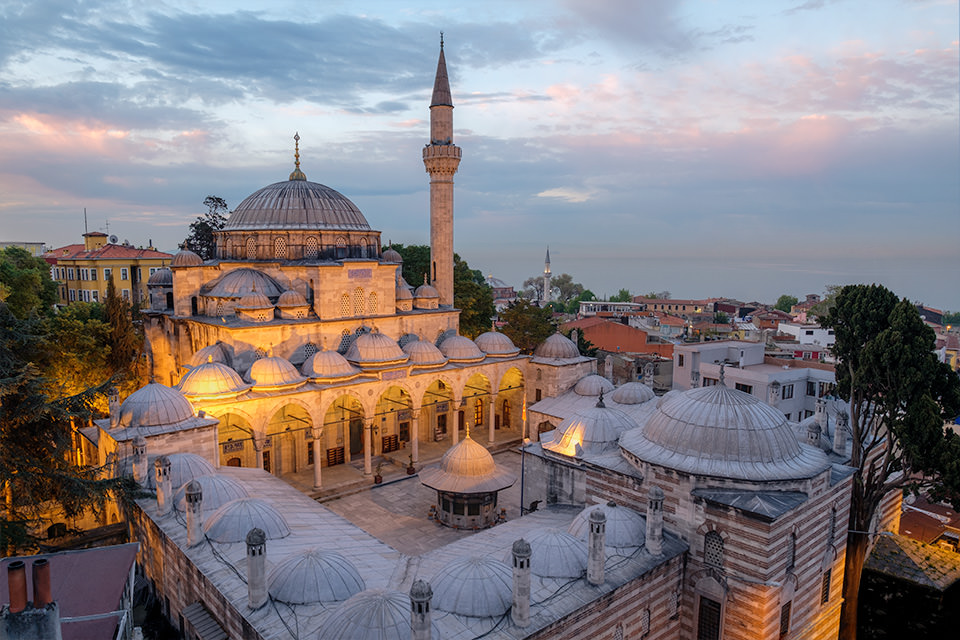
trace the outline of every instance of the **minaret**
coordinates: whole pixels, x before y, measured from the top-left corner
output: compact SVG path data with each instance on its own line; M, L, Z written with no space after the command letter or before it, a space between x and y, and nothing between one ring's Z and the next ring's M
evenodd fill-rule
M431 269L431 282L440 295L439 305L453 306L453 179L461 159L461 149L453 144L453 107L443 48L443 34L430 109L431 133L430 142L423 150L423 159L426 170L430 175Z
M549 246L546 252L545 265L543 279L543 291L542 306L544 306L550 302L550 288L551 276L550 261Z

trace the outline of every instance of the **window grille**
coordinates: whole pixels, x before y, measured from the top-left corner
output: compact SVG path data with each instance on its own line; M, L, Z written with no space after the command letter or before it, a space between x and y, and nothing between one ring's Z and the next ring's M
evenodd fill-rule
M258 360L262 359L267 357L267 353L266 350L261 347L255 350L255 359Z
M369 312L375 314L379 312L378 296L376 292L371 292L369 299Z
M786 637L789 632L791 607L791 602L787 602L781 607L780 628L779 636L781 639Z
M338 349L339 353L344 353L349 347L352 341L353 336L349 330L345 329L344 328Z
M831 581L831 569L827 569L822 578L820 600L821 604L825 604L829 602Z
M249 260L256 260L256 246L255 239L251 237L246 240L246 258Z
M699 604L699 611L697 627L697 640L720 640L721 613L721 607L720 603L711 599L701 596Z
M339 309L341 317L349 317L350 313L350 298L349 294L345 293L341 296L340 303L340 309Z
M336 238L336 252L337 258L343 258L347 257L346 239L341 236Z
M275 258L281 259L285 259L287 256L287 252L286 239L282 237L277 237L274 242L274 250Z
M306 242L305 257L308 259L317 259L319 252L319 247L317 238L312 236L307 238Z
M722 536L716 531L710 531L705 535L704 542L704 562L708 565L716 567L722 567L723 563L724 547L724 542Z
M364 238L360 238L360 258L368 258L367 245L367 240Z
M309 341L304 347L304 352L307 359L319 351L317 345Z
M354 307L354 315L363 315L365 312L365 301L364 292L362 287L357 287L354 292L354 299L353 303Z

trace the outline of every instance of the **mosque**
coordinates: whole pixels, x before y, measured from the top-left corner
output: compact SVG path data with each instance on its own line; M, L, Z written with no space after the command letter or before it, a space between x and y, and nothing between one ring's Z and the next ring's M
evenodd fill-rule
M453 142L452 99L442 43L431 104L431 135L422 157L430 178L431 254L429 281L414 288L400 276L399 259L348 198L307 178L300 169L298 145L290 179L259 189L240 204L217 236L217 258L205 262L186 250L150 279L151 306L146 324L155 381L111 406L111 417L87 431L89 454L157 493L137 501L130 516L132 532L142 545L138 571L163 603L163 611L187 638L473 638L824 639L837 636L852 474L842 424L796 424L757 397L720 384L657 396L639 381L614 387L570 340L556 333L526 357L503 334L488 332L472 341L458 334L458 312L453 306L453 181L462 153ZM418 480L437 492L440 524L474 527L477 532L418 556L405 555L329 510L281 479L288 473L312 468L315 489L322 486L324 469L353 462L370 475L373 457L407 446L416 461L422 443L440 441L450 446L439 466L423 470ZM503 522L495 518L497 493L517 481L538 510ZM523 471L519 479L502 470L488 451L492 443L513 441L522 449ZM533 420L550 430L528 437Z

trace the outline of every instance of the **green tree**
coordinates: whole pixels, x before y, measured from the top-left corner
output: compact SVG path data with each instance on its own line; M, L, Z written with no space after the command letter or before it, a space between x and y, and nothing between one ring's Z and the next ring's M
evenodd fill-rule
M713 318L713 322L716 324L727 324L730 322L729 317L725 312L719 311L721 312L715 312Z
M548 308L540 308L524 298L519 298L500 313L500 318L505 324L502 330L524 354L532 354L535 348L556 331L556 326L552 319L552 311Z
M529 277L523 282L520 294L523 297L529 300L538 301L543 299L543 283L544 279L542 275Z
M836 298L841 289L841 285L827 285L826 290L826 295L822 298L820 302L811 307L807 312L808 318L816 318L820 320L828 314L835 304Z
M205 260L214 259L216 247L214 232L223 228L226 222L226 214L228 210L228 206L225 200L216 196L207 196L202 203L209 209L203 216L199 216L190 226L190 235L184 240L183 247L195 253Z
M593 343L585 338L582 330L577 330L577 340L576 342L579 353L584 356L591 357L597 357L599 350ZM565 334L569 339L574 330L572 329Z
M622 287L614 296L611 296L610 301L615 302L631 302L633 297L629 290Z
M460 317L459 326L461 335L473 338L490 329L496 311L494 306L491 287L487 284L482 272L471 268L458 254L454 254L454 306L460 310Z
M584 289L582 284L574 282L572 278L569 274L564 273L551 279L551 288L557 291L557 299L565 305L574 298L583 293Z
M949 312L949 311L943 314L942 321L944 325L955 325L960 324L960 312Z
M416 287L424 282L424 277L429 275L430 255L430 247L427 245L390 245L403 257L402 274L405 281L411 286Z
M798 303L798 298L787 294L783 294L778 299L774 308L787 313L789 313L792 307Z
M643 297L650 299L669 299L673 296L670 291L666 291L656 292L652 291L648 293Z
M8 553L32 551L37 548L30 530L43 528L52 512L59 511L67 518L75 518L90 509L101 509L108 497L125 497L132 486L128 480L102 478L99 469L78 467L72 454L73 421L83 422L90 416L94 397L101 389L91 389L63 397L52 397L48 391L54 386L42 377L37 363L57 358L56 348L44 334L45 323L36 318L18 319L0 302L0 452L0 486L3 490L0 513L0 548Z
M949 498L957 508L960 502L960 436L943 426L960 412L960 379L934 355L935 333L923 323L915 307L880 285L849 285L839 289L833 306L820 322L835 331L836 341L833 351L839 362L836 370L838 395L849 402L852 451L850 465L856 468L848 529L840 639L855 639L860 578L868 546L868 533L882 499L892 491L930 489L935 498Z
M108 281L106 297L104 303L106 320L109 327L108 341L110 349L107 359L111 374L119 374L125 379L136 378L136 368L143 344L143 336L135 327L132 320L130 305L117 294L112 277Z
M0 302L5 302L10 312L22 319L32 313L45 314L49 312L57 301L57 284L50 278L50 267L44 259L32 256L29 252L19 247L10 246L0 251Z
M110 327L103 304L76 302L66 306L56 314L45 319L38 339L45 342L38 358L33 360L45 382L47 395L53 398L68 397L81 394L85 390L103 385L112 376L110 336ZM102 413L107 410L107 403L103 395L93 398L94 408Z
M596 300L596 296L590 289L585 289L585 290L567 303L565 310L568 313L578 313L579 311L581 301L591 301Z

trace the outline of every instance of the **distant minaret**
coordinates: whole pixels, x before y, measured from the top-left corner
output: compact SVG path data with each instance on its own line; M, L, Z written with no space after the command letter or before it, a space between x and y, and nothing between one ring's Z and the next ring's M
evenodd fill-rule
M426 170L430 175L431 265L431 282L439 293L441 305L453 306L453 179L461 159L461 149L453 144L453 107L443 48L443 38L441 33L440 52L430 108L431 132L431 141L423 150L423 160Z
M543 279L543 292L542 305L544 306L551 301L550 285L551 277L550 261L549 246L546 252L545 265Z

